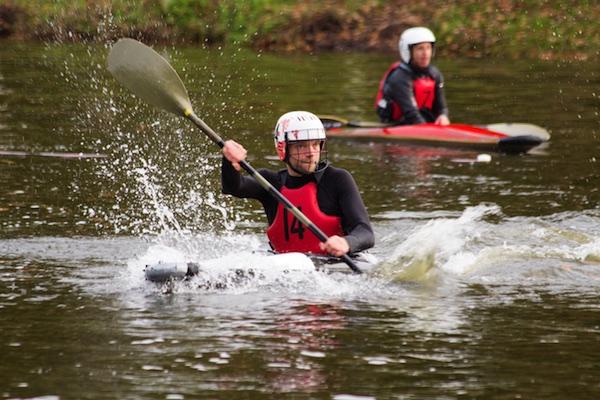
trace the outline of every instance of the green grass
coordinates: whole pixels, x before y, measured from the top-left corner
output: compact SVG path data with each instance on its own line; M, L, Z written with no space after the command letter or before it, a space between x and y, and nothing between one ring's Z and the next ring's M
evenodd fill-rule
M388 15L399 15L391 24L406 25L417 23L429 26L438 38L438 50L447 55L485 57L530 58L598 58L600 46L600 5L597 1L553 0L460 0L453 2L434 0L395 2L379 0L303 0L78 0L5 0L0 6L19 11L20 17L8 28L12 36L28 39L39 38L46 40L102 40L126 35L158 41L216 44L231 43L276 49L311 49L314 43L303 43L307 30L317 41L333 33L320 30L319 19L324 15L337 22L340 34L357 38L357 48L361 48L365 37L377 40L378 24L389 23ZM0 12L0 35L3 26Z

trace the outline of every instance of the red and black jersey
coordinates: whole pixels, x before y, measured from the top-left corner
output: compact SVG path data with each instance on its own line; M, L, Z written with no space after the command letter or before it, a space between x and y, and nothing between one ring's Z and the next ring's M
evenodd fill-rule
M267 229L267 236L272 247L277 253L294 252L299 252L317 254L328 254L320 249L320 240L290 212L280 202L278 206L274 221ZM328 237L336 235L344 236L341 224L341 217L325 214L319 207L317 199L317 182L311 181L298 188L292 189L284 185L280 188L281 193Z
M298 177L289 175L287 170L274 171L260 168L259 173L277 189L283 193L294 194L290 199L294 205L309 208L302 209L303 213L310 208L314 223L329 236L336 234L344 237L349 244L351 254L372 247L374 243L374 236L367 212L355 182L349 171L324 164L315 173ZM242 175L234 169L230 162L223 158L222 165L222 192L241 198L252 198L260 201L263 206L270 229L280 229L277 237L285 240L284 225L287 220L288 237L309 232L307 227L302 226L289 215L284 219L284 208L279 205L278 201L263 188L253 177ZM294 240L294 244L283 246L279 243L272 245L277 252L277 247L285 251L314 252L304 250L302 240ZM301 196L300 200L293 201L295 196ZM275 223L279 212L279 223ZM312 186L314 190L308 189L307 185ZM315 249L313 243L311 249Z
M448 115L448 110L443 89L444 83L442 75L436 67L430 66L424 69L417 69L406 63L396 62L390 66L380 82L375 104L377 112L382 122L389 122L399 124L413 124L433 122L442 114Z

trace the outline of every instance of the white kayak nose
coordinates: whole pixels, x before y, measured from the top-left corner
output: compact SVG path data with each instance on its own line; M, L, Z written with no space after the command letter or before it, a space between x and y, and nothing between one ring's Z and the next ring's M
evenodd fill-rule
M188 276L192 276L198 273L198 265L194 263L159 262L159 263L151 265L147 265L144 270L145 278L150 281L160 283L172 280L182 280Z

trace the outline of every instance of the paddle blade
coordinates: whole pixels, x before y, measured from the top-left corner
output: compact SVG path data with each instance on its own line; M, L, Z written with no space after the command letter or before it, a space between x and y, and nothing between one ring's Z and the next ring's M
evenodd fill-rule
M384 123L371 121L350 121L340 117L333 115L317 115L323 124L325 129L344 128L356 127L361 128L381 128L391 126L391 124Z
M549 132L545 129L539 126L533 124L525 123L497 123L493 124L489 124L484 126L488 130L505 134L509 136L534 136L539 138L543 141L547 141L551 138Z
M108 56L107 65L110 72L121 84L129 89L137 96L146 102L156 107L178 115L188 115L193 112L186 88L177 73L165 59L152 49L138 41L128 38L122 38L111 49Z
M323 124L325 129L342 128L348 126L348 120L346 120L340 117L332 115L318 115L318 117L321 121Z

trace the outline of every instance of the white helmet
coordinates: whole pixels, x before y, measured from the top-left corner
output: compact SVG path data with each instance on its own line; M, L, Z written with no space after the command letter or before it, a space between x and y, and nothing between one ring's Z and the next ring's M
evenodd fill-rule
M401 60L408 64L410 61L411 56L410 49L411 46L419 43L428 42L434 44L436 40L434 35L430 29L423 27L414 27L406 30L401 34L398 45L400 54Z
M282 161L286 159L287 143L298 141L311 140L326 140L326 136L324 127L320 119L315 115L306 111L292 111L281 116L277 122L274 132L275 147L279 158Z

